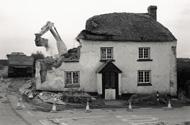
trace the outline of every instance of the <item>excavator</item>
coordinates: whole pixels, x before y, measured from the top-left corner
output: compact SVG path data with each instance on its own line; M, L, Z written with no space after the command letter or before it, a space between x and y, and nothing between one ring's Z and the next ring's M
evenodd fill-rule
M48 21L45 26L42 27L40 32L39 33L35 33L35 42L36 46L45 46L43 47L47 48L49 47L48 43L48 39L44 38L42 38L42 34L43 36L46 32L50 31L54 38L55 38L56 42L56 44L58 51L59 56L61 56L66 53L67 53L67 49L66 46L62 40L58 32L57 31L57 30L52 22Z

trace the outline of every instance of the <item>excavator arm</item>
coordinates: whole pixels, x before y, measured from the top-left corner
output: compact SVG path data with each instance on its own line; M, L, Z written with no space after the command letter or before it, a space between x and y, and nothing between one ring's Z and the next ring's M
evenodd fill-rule
M49 21L48 21L45 26L42 27L40 32L35 34L35 42L36 46L43 46L47 48L48 48L48 39L47 39L40 37L46 33L46 32L50 31L54 38L55 38L58 51L59 55L60 56L66 53L67 53L67 49L66 46L62 40L53 23Z

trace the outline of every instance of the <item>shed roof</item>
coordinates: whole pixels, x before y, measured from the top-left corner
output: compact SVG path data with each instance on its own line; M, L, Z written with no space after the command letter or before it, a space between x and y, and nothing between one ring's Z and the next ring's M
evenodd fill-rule
M28 56L21 54L22 55L18 54L9 54L8 56L7 54L8 60L8 65L11 66L9 65L18 66L33 66L34 60L35 59L31 56Z
M148 13L108 13L110 14L105 14L94 16L90 18L86 21L86 28L78 35L77 40L81 39L97 41L97 40L104 41L136 41L140 42L144 41L148 42L152 41L156 42L175 41L176 41L176 39L173 35L168 29L158 22L156 20L152 19Z

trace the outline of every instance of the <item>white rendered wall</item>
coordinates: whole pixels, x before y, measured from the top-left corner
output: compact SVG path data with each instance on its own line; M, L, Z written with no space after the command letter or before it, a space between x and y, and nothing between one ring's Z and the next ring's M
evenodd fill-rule
M100 47L113 47L113 50L115 62L113 62L116 66L122 70L121 79L120 83L121 93L150 93L158 91L162 93L168 93L169 91L170 81L172 80L175 86L177 85L176 79L176 75L170 75L172 74L176 74L176 70L173 70L175 63L175 56L172 56L172 52L171 47L176 46L176 42L123 42L93 41L95 42L89 41L81 40L82 47L81 50L80 65L82 66L81 79L81 87L84 87L86 91L97 92L97 79L96 72L99 67L104 63L100 61ZM152 86L137 86L137 70L151 70L151 82ZM138 47L151 47L151 57L152 61L138 62ZM175 87L171 90L175 93L176 89Z
M102 91L102 78L101 74L98 75L96 71L104 62L100 62L100 47L113 47L114 63L122 72L119 76L119 95L125 93L152 93L158 91L162 93L168 93L171 91L172 94L175 95L177 90L176 69L176 56L173 52L171 48L172 46L176 47L176 42L122 42L100 41L90 41L80 40L82 46L80 52L80 58L79 62L66 63L62 63L61 67L55 69L56 72L49 71L48 77L55 76L60 78L63 83L62 87L60 87L60 83L56 83L44 85L43 86L38 84L38 88L45 88L46 90L47 85L51 88L62 90L64 90L64 71L80 71L80 88L88 92L98 92L100 95ZM137 86L137 70L151 70L151 82L152 86ZM151 54L150 54L152 61L138 62L138 47L151 47ZM172 82L173 86L174 87L170 88L170 84Z

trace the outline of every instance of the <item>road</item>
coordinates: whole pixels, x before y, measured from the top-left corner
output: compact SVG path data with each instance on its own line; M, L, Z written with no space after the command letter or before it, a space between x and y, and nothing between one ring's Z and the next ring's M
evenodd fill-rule
M88 113L81 109L68 110L60 112L54 113L35 111L28 110L22 111L22 114L26 120L36 120L39 124L44 125L98 125L102 124L107 125L154 125L154 124L159 122L163 122L168 123L165 125L176 125L177 123L181 123L186 121L190 121L190 107L182 107L184 108L179 108L170 110L164 109L154 109L148 108L134 109L133 112L129 111L128 110L123 108L119 109L93 109L92 112ZM1 103L0 106L0 125L27 125L27 123L11 109L9 103ZM33 125L33 121L30 123ZM166 124L162 124L160 125L164 125Z
M4 85L1 84L0 93L0 125L27 125L27 124L24 119L21 118L15 111L11 106L7 97L6 96L6 87L8 86Z
M15 110L17 99L14 94L8 96L9 98L6 97L6 89L8 84L4 84L4 86L1 82L0 87L0 125L102 125L100 124L107 125L183 125L185 124L180 124L183 122L187 122L190 121L190 112L190 107L186 107L176 108L170 110L166 108L137 108L132 110L134 111L129 111L125 108L109 109L92 109L90 113L86 113L84 109L77 109L67 110L55 113L37 111L35 110L31 110L31 106L26 103L25 106L27 107L23 110ZM163 122L167 124L155 124L158 123ZM8 101L9 99L11 102L10 104ZM189 125L190 123L190 122L189 123L185 125ZM17 82L20 80L16 81Z
M58 124L63 125L102 125L100 124L107 125L184 125L183 122L187 122L190 121L190 107L184 107L182 108L175 109L169 110L164 108L158 109L144 108L138 109L134 109L132 112L125 109L124 108L120 109L97 109L91 110L93 111L89 113L85 113L84 110L65 111L65 112L53 114L50 117L50 113L47 118L39 120L43 125L54 125ZM164 124L156 124L158 123L166 123ZM185 124L188 125L190 124Z
M9 102L5 101L2 101L0 104L0 125L28 125L23 121L24 120L20 118L14 111L10 106Z

